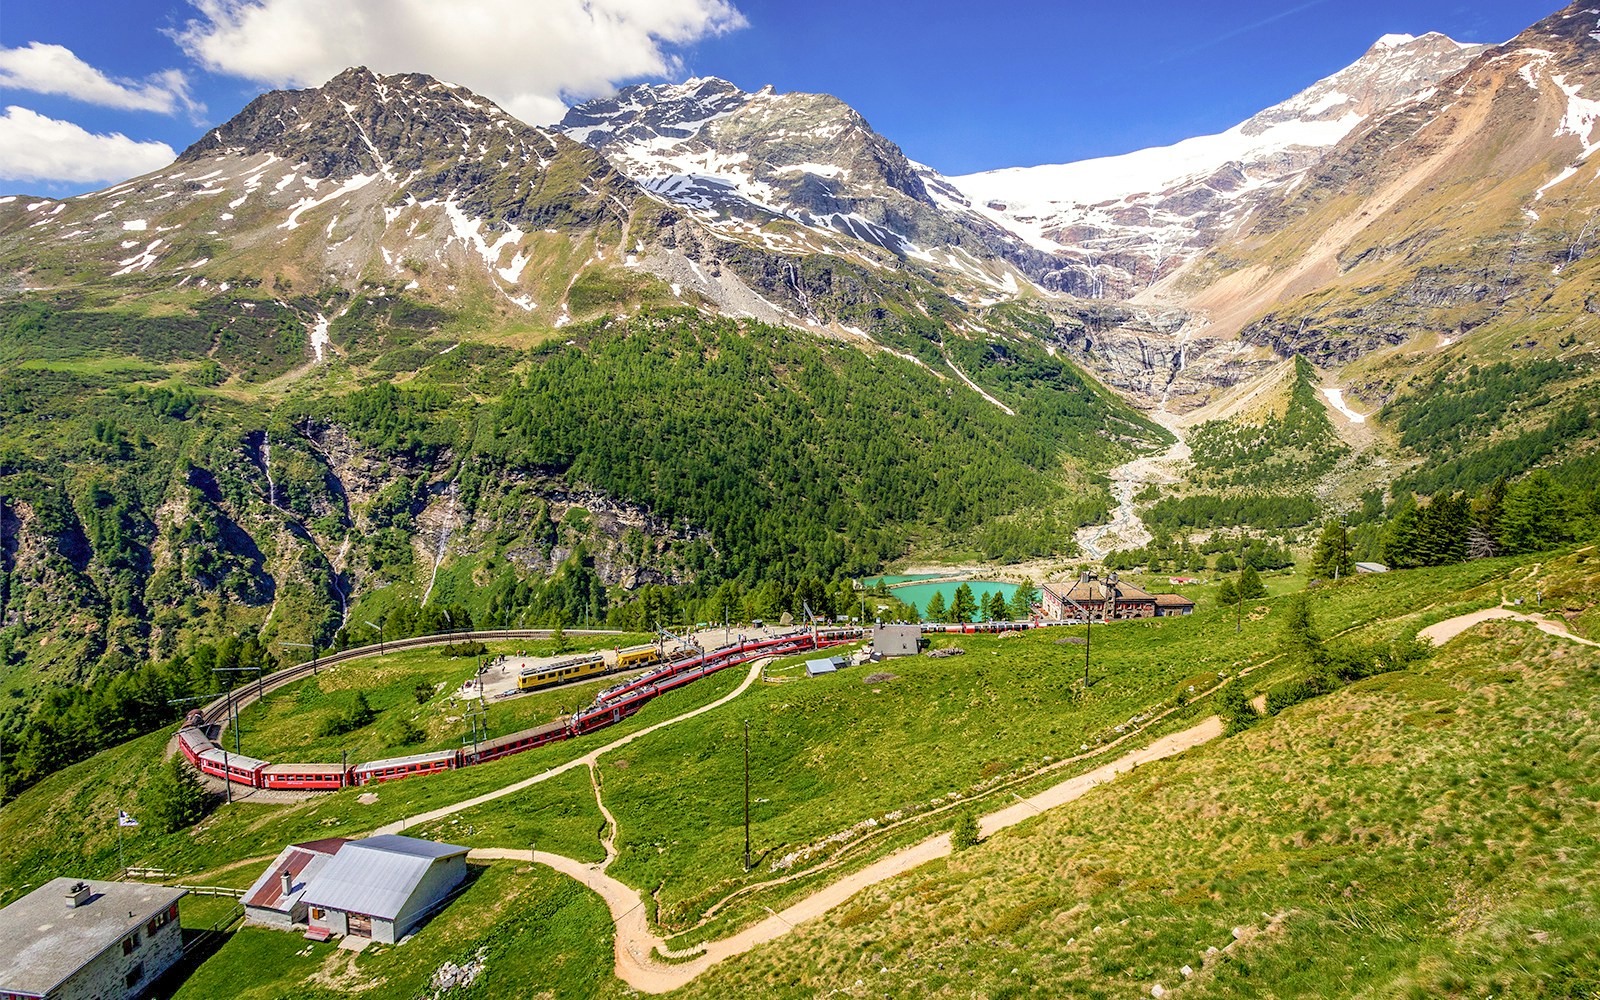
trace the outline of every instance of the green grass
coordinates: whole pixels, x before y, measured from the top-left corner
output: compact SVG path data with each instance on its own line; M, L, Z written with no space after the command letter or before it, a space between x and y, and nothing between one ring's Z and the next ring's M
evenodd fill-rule
M605 856L599 837L605 822L596 804L588 769L579 767L520 792L462 811L450 817L412 828L408 834L435 840L465 842L477 847L496 847L547 851L587 862L600 862Z
M296 934L261 928L243 928L197 969L174 995L175 1000L209 1000L223 996L245 1000L272 1000L285 996L328 998L348 996L352 991L372 991L371 996L394 997L428 996L431 977L448 961L461 966L478 956L484 962L484 971L469 992L451 995L559 1000L593 997L610 978L611 926L604 906L593 894L547 869L500 863L487 867L472 865L468 888L402 946L373 945L357 957L332 945L311 943Z
M123 849L129 866L158 867L189 880L225 879L216 869L247 859L259 859L262 866L285 844L328 836L362 836L381 825L490 791L578 757L627 733L673 717L729 693L743 679L744 671L728 670L656 699L627 721L578 739L560 742L485 765L432 776L317 795L297 804L259 803L246 799L220 808L190 830L163 836L144 826L127 832ZM0 810L0 902L8 902L58 874L105 878L117 868L116 809L127 808L138 816L138 795L159 763L172 728L100 754L46 778ZM582 829L582 822L562 820L561 829ZM358 797L374 791L378 800L364 805ZM521 799L543 815L543 803Z
M1592 720L1600 684L1595 655L1517 624L1497 624L1458 639L1420 670L1371 678L1169 762L1143 766L1096 794L995 836L977 848L865 892L848 906L741 960L722 964L684 991L684 996L813 997L866 980L883 996L1086 997L1147 995L1157 982L1186 996L1247 997L1354 996L1592 996L1600 981L1592 956L1600 946L1600 744Z
M341 751L348 751L352 762L461 746L463 735L470 731L462 718L466 706L454 697L463 682L474 677L479 657L450 657L440 648L414 650L342 663L275 692L241 712L241 751L265 760L302 762L339 761ZM583 684L488 703L490 735L504 735L551 721L560 713L591 703L597 691L617 682L614 676ZM357 691L364 693L376 717L370 724L343 735L321 736L321 726L353 705ZM568 641L574 652L631 644L638 636L573 636ZM489 655L527 650L530 655L551 655L554 645L548 642L493 643ZM403 745L397 731L402 720L412 720L425 734L421 740ZM417 703L413 690L421 683L435 689L424 704Z

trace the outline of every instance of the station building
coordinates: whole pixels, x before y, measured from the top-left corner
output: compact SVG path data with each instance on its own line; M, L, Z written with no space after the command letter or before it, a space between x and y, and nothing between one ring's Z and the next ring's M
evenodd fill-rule
M1087 571L1074 581L1045 583L1040 592L1040 602L1046 619L1060 621L1109 621L1191 614L1195 608L1194 602L1177 594L1154 594L1122 581L1113 573L1102 579Z
M63 877L54 879L0 911L0 998L66 1000L139 997L184 954L178 903L187 890L136 882L94 881Z

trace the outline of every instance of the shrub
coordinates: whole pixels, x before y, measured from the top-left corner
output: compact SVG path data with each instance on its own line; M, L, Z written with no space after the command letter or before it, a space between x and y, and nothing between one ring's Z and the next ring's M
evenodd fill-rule
M1226 726L1226 734L1231 735L1249 728L1259 719L1259 715L1250 703L1248 692L1243 682L1236 678L1225 685L1218 694L1219 712Z
M977 845L980 840L978 823L976 817L970 810L962 810L956 817L951 833L953 851L962 851Z

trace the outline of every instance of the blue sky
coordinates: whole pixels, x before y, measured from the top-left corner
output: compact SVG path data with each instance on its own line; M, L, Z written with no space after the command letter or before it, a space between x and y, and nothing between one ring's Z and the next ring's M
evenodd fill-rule
M849 102L914 158L950 174L1108 155L1222 130L1353 62L1382 34L1440 31L1460 41L1501 42L1558 8L1556 0L1237 0L1228 3L1150 0L1133 7L1096 0L1037 2L775 0L192 0L61 0L55 3L7 2L0 23L0 189L61 194L87 190L154 167L265 90L281 85L315 86L345 66L362 62L381 72L422 71L473 88L535 124L559 118L562 103L634 82L716 74L745 87L828 92Z

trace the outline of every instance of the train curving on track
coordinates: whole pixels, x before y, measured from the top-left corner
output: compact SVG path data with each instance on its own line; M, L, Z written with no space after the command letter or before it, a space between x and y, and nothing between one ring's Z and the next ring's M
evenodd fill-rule
M695 650L689 655L665 659L653 670L600 692L594 703L567 718L458 749L428 752L349 765L333 763L274 763L228 751L208 737L203 727L220 720L231 702L223 697L192 713L177 735L179 751L200 771L233 783L254 788L289 790L328 790L390 781L485 763L557 741L584 735L628 718L653 698L723 669L763 658L789 655L857 641L866 635L861 627L823 627L762 639L743 640L708 651ZM275 673L258 687L256 696L312 673L317 667L372 654L370 648L345 652ZM536 632L463 633L458 637L421 637L384 644L399 649L464 640L539 638L548 633Z

